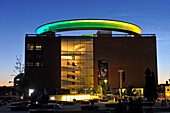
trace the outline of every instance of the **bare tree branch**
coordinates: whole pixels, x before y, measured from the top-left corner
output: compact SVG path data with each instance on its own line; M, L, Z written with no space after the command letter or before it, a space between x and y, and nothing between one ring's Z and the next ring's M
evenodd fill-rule
M19 58L16 54L16 62L15 69L14 71L13 69L14 73L19 74L20 73L24 73L25 67L25 66L22 62L22 56L20 54Z

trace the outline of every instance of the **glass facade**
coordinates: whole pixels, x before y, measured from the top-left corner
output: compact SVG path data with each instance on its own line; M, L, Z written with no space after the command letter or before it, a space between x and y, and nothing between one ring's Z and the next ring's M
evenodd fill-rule
M93 63L93 38L89 37L62 37L61 42L61 88L66 89L70 89L70 92L73 93L89 93L87 92L94 88L94 82Z

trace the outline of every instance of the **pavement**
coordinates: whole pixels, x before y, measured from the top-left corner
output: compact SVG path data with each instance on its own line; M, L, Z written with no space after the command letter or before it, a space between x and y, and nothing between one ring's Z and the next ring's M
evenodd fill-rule
M10 104L5 105L1 106L0 107L0 113L28 113L28 111L11 111L10 106Z
M60 111L67 111L65 112L70 111L80 111L81 113L81 106L84 106L82 104L78 103L74 104L76 105L63 105L63 109ZM1 106L0 107L0 113L29 113L29 111L11 111L10 108L10 104L5 105ZM108 108L105 108L105 106L106 102L101 102L103 103L97 103L93 104L99 106L99 110L108 110ZM153 112L156 113L170 113L170 111L168 112ZM111 109L114 110L114 108ZM88 104L83 104L86 105Z

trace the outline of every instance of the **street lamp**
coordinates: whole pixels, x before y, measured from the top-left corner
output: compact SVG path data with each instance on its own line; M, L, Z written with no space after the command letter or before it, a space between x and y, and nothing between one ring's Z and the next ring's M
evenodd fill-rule
M107 79L105 79L104 81L105 85L107 83Z
M123 70L118 70L118 71L120 74L120 96L122 100L122 81L123 83L122 78L122 73L125 71Z

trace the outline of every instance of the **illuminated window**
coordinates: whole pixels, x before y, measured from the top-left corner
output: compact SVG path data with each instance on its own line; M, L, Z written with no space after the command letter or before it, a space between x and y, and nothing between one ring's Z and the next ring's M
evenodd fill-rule
M34 50L34 44L27 44L27 50Z
M37 62L36 61L35 66L39 67L41 65L39 64L41 63Z
M42 50L42 43L36 43L36 50Z
M26 65L29 66L33 66L33 62L27 62Z
M42 67L43 65L43 63L41 62L35 62L35 66L38 67Z

